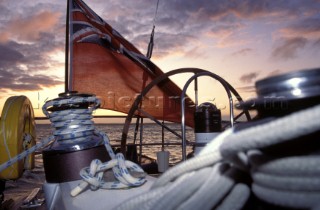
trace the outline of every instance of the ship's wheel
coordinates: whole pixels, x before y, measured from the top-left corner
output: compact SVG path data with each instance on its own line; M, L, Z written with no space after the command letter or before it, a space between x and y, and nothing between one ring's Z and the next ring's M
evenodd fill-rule
M182 68L167 72L160 76L155 79L144 88L135 100L132 105L125 120L125 122L122 133L121 144L121 150L124 155L127 151L127 145L128 147L127 140L128 134L131 122L137 112L144 112L141 109L140 104L142 100L153 87L163 82L171 76L179 74L187 73L191 73L195 74L187 81L183 91L187 88L192 81L199 77L206 76L210 77L218 81L222 84L225 89L228 96L229 101L230 105L230 119L231 127L243 114L249 122L251 119L250 113L246 110L242 111L236 116L234 116L233 111L233 100L232 93L240 103L244 101L236 90L226 81L218 75L206 70L195 68Z

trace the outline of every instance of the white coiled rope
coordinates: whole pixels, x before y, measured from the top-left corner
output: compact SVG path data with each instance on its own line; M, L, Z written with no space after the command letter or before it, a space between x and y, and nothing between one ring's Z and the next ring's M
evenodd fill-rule
M115 208L119 210L138 209L155 209L159 206L168 209L244 209L251 193L267 203L287 208L301 208L320 209L320 172L319 168L320 158L320 150L313 141L314 150L310 152L294 154L284 151L282 157L275 156L263 151L267 148L293 142L298 138L312 134L319 134L320 128L320 105L312 107L269 122L236 132L231 129L227 130L207 145L199 155L170 169L155 182L149 191L131 199ZM301 148L305 147L305 142L301 142ZM253 180L252 186L246 179ZM184 192L178 194L179 189Z
M91 135L98 135L102 137L105 146L111 160L103 163L99 160L92 160L90 166L82 169L79 173L83 180L78 186L71 191L71 195L75 196L82 192L89 185L92 190L97 190L98 188L109 189L120 189L140 186L146 182L145 176L146 175L140 166L130 161L126 160L121 152L115 155L110 145L108 136L104 133L96 130L92 120L92 112L100 105L100 101L95 97L83 97L75 96L67 99L53 100L46 103L43 107L43 111L50 120L52 124L55 128L54 135L59 143L62 145L69 145L82 144L91 141ZM49 112L48 108L53 107L57 107L69 105L81 104L82 103L89 103L90 105L88 109L68 109L60 111L55 111ZM112 168L116 181L107 182L103 180L103 173ZM130 172L135 172L138 177L133 177Z
M94 124L92 120L92 112L100 106L100 101L95 97L78 97L72 97L65 99L53 100L46 102L42 108L43 112L50 120L52 125L55 129L53 133L57 140L61 144L74 144L87 142L92 139L86 137L92 136L95 129ZM49 108L54 107L70 106L71 107L83 103L88 103L93 104L86 109L69 109L58 111L48 111Z

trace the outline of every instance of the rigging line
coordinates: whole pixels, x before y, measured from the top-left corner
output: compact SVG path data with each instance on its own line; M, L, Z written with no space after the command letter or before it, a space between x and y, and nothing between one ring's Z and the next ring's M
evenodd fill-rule
M157 15L158 10L159 0L157 0L157 3L155 12L153 20L153 25L148 46L148 49L146 57L149 59L151 58L153 49L154 41L154 35L155 23ZM146 72L144 72L143 77L143 84L142 91L145 88L147 79ZM137 118L135 134L134 141L136 140L136 133L139 126L140 115L139 118ZM142 128L143 124L143 118L141 118L141 129L144 129ZM140 130L140 141L142 141L142 135ZM141 108L142 104L142 102L141 102L139 107ZM140 163L141 161L141 155L140 157Z
M155 23L157 15L158 10L159 0L157 2L156 9L153 21L153 26L155 26Z
M150 40L148 45L148 49L146 57L150 59L152 55L153 48L154 42L154 37L155 23L157 15L158 10L159 0L157 0L156 10L155 13L153 21L153 25L152 30L150 37Z

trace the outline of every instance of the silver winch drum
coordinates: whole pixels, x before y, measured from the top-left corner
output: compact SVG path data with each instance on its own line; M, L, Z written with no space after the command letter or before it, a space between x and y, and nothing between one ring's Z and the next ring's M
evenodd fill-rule
M90 164L93 159L98 159L104 162L110 160L110 158L104 144L102 137L93 132L86 136L87 140L80 142L72 144L67 144L59 143L59 136L54 137L56 138L53 144L42 151L46 180L49 183L59 183L72 181L81 179L79 172L82 168L86 167ZM87 110L92 104L88 102L81 102L77 103L64 105L54 105L46 110L52 112L57 112L65 110ZM79 97L90 97L95 95L87 94L81 94L74 91L63 93L59 94L59 98L53 99L52 102L58 102L62 100L74 98Z
M255 82L257 97L239 104L237 108L242 109L251 110L255 109L258 113L258 118L263 118L273 116L282 116L309 107L316 105L320 103L320 68L315 69L310 69L287 73L285 74L271 77Z

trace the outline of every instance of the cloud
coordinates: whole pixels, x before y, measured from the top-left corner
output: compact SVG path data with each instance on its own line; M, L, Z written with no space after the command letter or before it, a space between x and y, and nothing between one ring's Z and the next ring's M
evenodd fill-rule
M256 79L259 74L260 73L254 72L253 72L246 74L242 75L239 79L242 83L252 83L254 79Z
M11 38L17 39L21 41L31 42L38 41L41 37L41 33L53 32L55 28L59 21L60 13L53 12L49 11L44 11L42 12L28 16L19 15L10 20L7 24L2 30L3 32L0 33L0 37L2 37L2 42L7 38L13 39Z
M306 38L300 37L295 37L293 38L283 39L272 51L272 58L279 60L283 59L286 60L296 58L299 51L305 47L308 41Z
M320 36L320 16L318 15L314 15L316 16L311 16L303 17L298 20L297 20L290 24L286 27L282 28L279 32L279 36L283 38L303 37L307 39L312 41L318 39Z
M18 1L13 0L0 3L0 11L8 11L5 13L1 13L0 17L0 83L1 91L8 90L21 91L36 90L40 90L44 87L51 87L62 84L63 74L63 61L53 60L52 55L64 49L64 29L65 21L61 22L61 11L65 11L58 4L46 3L38 3L34 2L30 5L26 2L22 3ZM61 74L52 73L52 69L56 70L61 68Z
M242 49L238 51L232 53L231 56L246 56L252 52L254 50L250 48L245 48L243 49Z
M6 70L0 68L0 79L1 89L2 91L8 89L20 92L28 90L28 91L39 90L43 89L43 87L52 87L58 85L60 85L64 83L60 78L53 76L48 76L39 74L35 75L31 75L24 71L20 69L10 69Z
M274 70L268 73L268 77L275 76L279 75L284 73L284 71L279 69L275 69L277 70Z
M254 85L249 85L251 86L246 86L236 87L236 90L247 93L255 93L256 92L255 87Z
M191 58L199 57L200 49L218 47L240 46L238 51L234 51L233 56L245 56L253 51L251 47L245 46L250 40L243 31L258 21L291 21L276 40L278 41L272 53L273 58L282 59L289 59L298 55L299 50L311 43L318 47L320 41L316 39L318 32L319 20L317 23L317 16L320 6L319 1L313 0L296 1L278 0L244 0L240 1L202 0L177 0L173 1L160 1L156 25L154 57L164 57L172 54L176 54ZM35 78L46 81L47 76L49 85L59 81L62 79L53 77L55 82L51 83L49 70L54 64L63 69L62 63L52 60L51 54L63 51L64 47L65 2L61 3L57 1L53 3L47 0L42 1L24 2L17 0L1 0L0 5L0 52L5 50L7 54L1 57L0 65L1 75L5 75L11 72L15 74L20 74L24 76L6 86L23 89L22 81L30 85ZM104 19L135 45L145 53L147 48L157 1L137 0L133 1L121 0L106 2L102 0L85 1L91 7ZM249 76L241 78L247 82L251 81ZM40 88L46 84L41 84L36 88ZM206 44L209 38L211 44ZM308 18L299 18L304 16Z
M313 8L309 8L309 10L304 11L304 13L298 17L300 18L290 22L287 26L280 29L275 35L277 43L274 49L273 49L271 57L274 59L281 60L281 59L286 60L290 59L297 58L299 53L302 49L307 48L311 50L319 51L319 46L317 42L320 36L320 21L319 10L316 12L314 12ZM320 3L315 4L315 8L319 7Z
M252 19L270 17L274 17L276 18L286 16L297 16L302 12L306 10L319 11L319 5L316 0L295 1L277 0L278 1L270 0L258 0L260 1L252 0L230 1L210 0L200 0L196 1L190 0L178 0L174 1L165 1L163 6L166 12L177 13L177 16L188 17L192 16L195 21L206 21L210 20L212 21L233 20L234 23L240 19Z
M286 29L290 31L288 32L293 32L306 34L315 33L319 33L320 31L320 17L318 16L316 17L312 17L305 19L293 24L289 27Z
M213 47L218 47L223 48L235 46L243 46L247 44L251 41L242 32L249 27L254 21L262 21L267 22L271 19L275 22L286 19L292 18L296 18L305 13L312 13L320 9L319 3L314 0L296 1L276 0L258 0L225 1L215 0L177 0L173 1L160 1L158 11L156 22L156 41L158 56L163 57L170 54L174 46L178 46L177 53L183 53L187 56L192 56L189 46L190 36L200 41L195 44L204 45L206 38L214 40ZM117 1L111 1L105 4L101 1L95 1L96 5L105 5L100 15L130 41L140 49L147 49L151 28L156 6L156 1L147 1L139 0L133 1L119 0ZM183 43L179 40L188 40ZM98 14L102 10L97 10ZM242 38L239 34L243 34Z
M7 66L11 64L15 64L20 61L24 58L23 54L20 53L20 52L10 48L7 46L0 43L0 66L4 66L3 67Z
M64 43L58 40L51 34L44 34L40 34L39 42L30 43L26 44L20 43L13 41L8 42L5 44L0 44L0 49L4 53L0 56L9 56L13 59L15 59L14 62L6 61L0 62L0 68L7 68L9 64L11 65L11 67L18 65L24 65L29 72L32 73L42 71L46 71L54 64L58 64L58 62L51 59L50 56L53 53L63 50ZM10 51L9 55L5 55L6 53L6 49L9 53Z
M315 52L320 52L320 38L316 40L312 43L313 48L317 51Z
M164 57L170 54L188 54L190 49L188 49L188 44L185 43L190 43L196 41L195 37L189 36L181 36L173 34L168 33L162 34L164 33L159 33L155 38L155 44L154 55L158 58Z
M213 26L211 26L210 30L207 32L205 33L209 36L214 37L224 37L232 35L236 31L244 28L244 25L239 23L227 23L229 24L222 23L224 24L217 24Z
M216 47L227 48L225 47L238 46L248 44L249 40L246 36L239 36L242 32L244 30L248 28L252 22L247 21L256 21L260 20L265 22L271 19L277 22L283 19L283 17L299 17L299 15L309 12L319 11L320 5L312 0L289 2L282 0L277 1L267 0L256 1L256 0L229 1L209 0L191 1L187 0L176 0L178 1L163 2L162 9L166 11L166 21L162 22L172 31L176 29L179 33L180 36L193 36L195 37L205 35L215 39ZM158 16L162 16L160 12ZM243 23L247 20L246 24Z
M55 75L50 74L49 70L52 62L48 56L49 52L54 49L55 49L54 45L51 47L49 43L45 44L41 42L33 44L20 44L12 41L5 44L0 44L0 78L1 90L6 89L10 89L16 91L36 90L40 90L44 87L50 87L58 85L63 84L62 79ZM50 51L48 52L42 49L49 49ZM47 46L47 48L43 48L43 46Z

